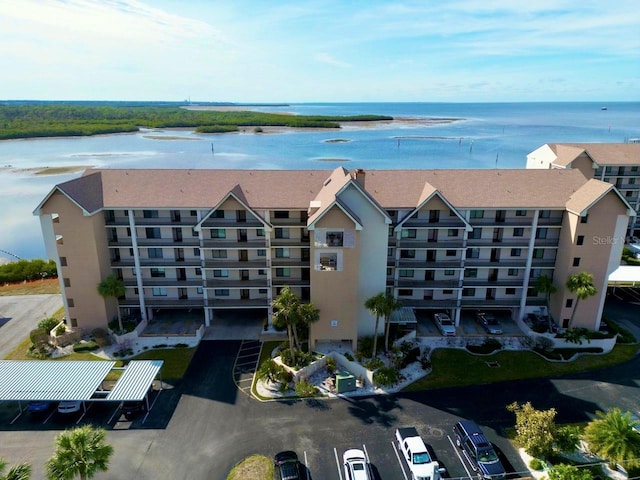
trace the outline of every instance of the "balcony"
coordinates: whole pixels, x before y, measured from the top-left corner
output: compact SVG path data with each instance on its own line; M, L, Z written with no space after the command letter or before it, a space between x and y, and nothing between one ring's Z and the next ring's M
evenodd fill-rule
M524 268L526 265L526 257L519 257L520 259L505 260L497 259L493 260L489 258L465 258L465 267L485 267L498 268L496 267L505 268Z
M562 222L563 218L561 217L549 217L547 218L538 218L538 226L545 226L543 227L554 226L558 227L562 226Z
M535 268L554 268L555 266L555 260L547 259L543 258L543 259L532 258L532 267Z
M174 267L178 268L183 267L200 267L201 263L200 259L186 259L182 260L170 258L140 258L140 265L142 268L159 267L157 268ZM114 268L124 268L128 267L135 268L134 258L126 258L128 259L116 260L112 260L110 265Z
M183 280L167 278L142 278L143 287L147 287L151 288L156 287L173 287L177 288L198 287L202 287L202 280L199 278L192 278ZM125 287L131 288L133 287L137 287L137 281L134 279L125 279L124 281Z
M478 308L482 309L492 307L502 307L506 308L508 307L515 308L519 307L520 303L520 295L514 295L512 299L507 299L503 298L499 299L473 298L463 298L461 303L461 307L466 308Z
M186 308L203 307L204 303L204 298L182 299L175 297L152 297L145 297L145 304L147 307L158 308ZM118 301L120 307L139 307L140 303L138 299L126 299Z
M468 238L467 243L467 247L484 247L499 248L503 247L508 248L516 247L521 248L527 248L529 243L529 238L521 237L512 237L510 238L505 238L500 240L496 240L489 238L482 238L478 239L472 238Z
M269 301L267 298L251 299L245 299L239 298L231 299L218 299L216 298L207 300L206 305L207 308L229 309L236 308L265 308L269 307Z
M310 268L310 259L294 258L290 258L276 257L271 259L271 263L273 267L286 266L293 266L306 268Z
M139 247L150 247L154 248L165 247L199 247L199 238L194 238L175 240L170 237L165 238L155 238L151 239L147 238L138 238L137 243ZM119 239L110 239L108 243L109 247L131 248L133 245L130 237Z
M302 228L306 228L307 224L307 219L295 218L273 218L273 215L270 219L270 224L275 227L283 227Z
M304 246L306 247L310 245L310 237L294 237L290 238L271 238L271 247L292 246Z
M438 309L449 309L457 307L457 300L455 299L405 299L401 297L397 299L402 302L403 307L421 308Z
M398 268L425 269L462 269L461 259L451 260L429 261L424 260L406 259L401 258L398 263Z
M268 288L268 280L265 274L264 279L253 279L245 280L224 278L208 279L205 280L205 288L230 289L239 289L262 288Z
M461 229L465 227L464 223L457 217L448 217L444 218L441 218L436 221L432 221L428 218L410 218L405 221L402 226L404 228L459 228Z
M502 220L498 220L494 217L489 217L487 218L474 218L470 219L469 223L474 227L495 227L499 228L508 227L524 227L531 226L533 222L533 217L509 217Z
M266 241L263 239L257 240L239 241L236 239L205 239L203 242L202 248L215 249L266 249Z
M179 219L174 219L168 216L151 218L134 217L134 222L135 226L144 227L155 227L178 226L189 228L195 227L197 223L197 217L183 216ZM118 216L110 220L105 220L105 225L109 227L130 227L129 217Z
M559 238L550 238L546 239L535 239L535 247L557 247L559 242Z
M209 218L201 224L203 229L216 228L232 229L255 228L264 228L265 224L255 218L247 218L246 220L242 220L222 218Z
M418 288L441 289L459 289L459 280L423 280L411 279L399 278L397 284L397 288Z
M514 280L510 279L499 279L495 280L472 278L467 277L463 279L463 287L487 287L491 288L498 287L509 287L522 288L522 286L524 279L518 279Z
M310 279L306 279L290 277L272 277L272 285L275 286L310 286Z
M405 249L463 249L463 242L462 237L453 237L450 239L446 238L440 239L436 241L427 239L409 239L405 238L398 241L398 248Z
M268 268L266 258L262 260L255 260L245 261L221 259L208 259L204 261L204 269L225 269L229 270L234 269L248 269L246 270L264 269Z

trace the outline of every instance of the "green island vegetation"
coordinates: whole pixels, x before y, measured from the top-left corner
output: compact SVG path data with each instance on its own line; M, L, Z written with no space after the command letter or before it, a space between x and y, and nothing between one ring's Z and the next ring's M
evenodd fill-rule
M0 284L39 280L47 278L57 277L56 263L52 260L33 259L29 260L22 259L16 262L11 262L0 266Z
M237 131L241 127L270 126L304 128L340 128L340 122L354 122L392 120L394 117L375 115L338 116L306 116L248 111L191 110L174 106L123 106L96 104L36 103L32 104L10 104L0 105L0 140L37 137L72 136L88 136L102 134L133 132L138 131L140 127L157 128L193 128L200 133L224 133Z

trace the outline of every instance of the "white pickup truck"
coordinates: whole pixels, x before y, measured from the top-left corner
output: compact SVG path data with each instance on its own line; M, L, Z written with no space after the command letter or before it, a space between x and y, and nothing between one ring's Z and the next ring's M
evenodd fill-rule
M440 480L442 475L446 470L440 467L438 462L433 460L430 455L425 444L419 435L415 427L405 427L396 429L396 437L399 449L408 464L412 480Z

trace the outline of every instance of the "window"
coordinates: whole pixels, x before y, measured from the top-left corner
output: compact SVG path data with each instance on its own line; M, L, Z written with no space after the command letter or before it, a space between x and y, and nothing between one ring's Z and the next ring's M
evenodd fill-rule
M511 257L520 257L521 255L521 249L519 248L512 248L510 254Z
M516 268L512 268L508 269L508 276L518 276L519 270Z
M466 258L469 259L475 259L479 258L479 256L480 250L477 248L471 248L466 250Z
M482 235L482 228L474 228L470 233L469 231L468 238L471 239L480 239Z
M289 239L290 237L290 232L288 228L276 228L275 231L275 238L280 239Z
M390 226L388 229L388 237L394 237L394 227Z
M389 277L393 275L393 269L391 267L387 267L386 272L387 277Z
M523 237L524 233L524 228L514 228L513 231L513 236L516 237Z
M477 278L477 276L478 270L474 268L475 269L465 269L464 273L464 277L467 278Z
M133 257L134 255L134 250L135 249L131 248L129 250L129 256Z
M66 267L67 265L67 258L65 257L60 257L60 263L61 267Z
M260 229L256 229L256 235L259 237L263 237L265 236L265 232L264 228L258 228Z
M533 258L538 259L542 259L544 256L544 250L539 248L538 249L534 249L533 254Z
M458 237L459 235L459 230L457 229L448 229L448 237Z
M192 237L197 237L199 236L198 233L195 228L192 228L191 231Z
M164 268L151 268L151 277L157 278L166 276Z
M470 213L470 218L473 219L480 219L484 217L484 211L482 210L471 210Z
M438 210L430 210L429 213L429 222L432 223L438 223L439 221L440 215L440 211Z
M290 249L288 248L276 248L275 253L276 258L289 258L290 256Z
M257 256L260 257L265 257L266 255L266 249L258 249L257 252Z
M415 239L417 236L417 230L415 229L402 229L401 234L401 238L410 238Z
M258 290L258 293L261 294L266 295L268 293L268 289L267 289L262 288Z
M412 269L399 269L399 277L401 277L408 278L406 277L412 278L414 275L414 270Z
M215 258L227 258L227 251L222 249L214 249L216 250L212 250L212 257Z
M548 230L547 228L540 228L536 230L536 239L545 239L547 238Z
M70 279L68 278L63 278L63 282L65 287L70 287Z
M572 308L573 304L573 299L567 299L565 305L566 308Z
M214 295L217 296L229 296L229 289L214 289Z
M574 267L578 267L580 264L580 257L574 257L573 259L572 266Z
M75 306L74 301L74 299L73 298L69 298L68 297L67 302L68 307L73 308Z
M387 255L388 257L392 257L394 255L394 251L392 247L388 247Z
M143 210L143 218L158 218L159 215L157 210Z
M456 250L446 250L446 256L449 257L455 257L456 255Z
M515 212L515 216L518 217L526 216L527 214L527 210L516 210Z
M585 224L589 223L588 222L588 214L585 215L580 218L580 223Z
M198 293L196 294L202 295L203 293L203 288L201 287L197 287L196 292Z
M577 238L577 242L575 243L579 246L580 246L584 244L584 235L580 235Z
M220 269L218 270L214 270L214 278L225 278L229 276L229 274L228 270L224 269Z
M276 268L276 276L279 277L290 277L291 275L291 269L289 268Z
M145 228L146 234L146 238L151 239L157 239L161 238L161 234L160 229L159 227L154 227L150 228Z
M195 275L198 276L202 276L202 271L200 267L196 267L198 268L195 268Z
M462 292L462 296L468 297L472 297L475 296L476 292L476 289L474 288L464 288Z
M451 217L455 217L457 216L456 212L452 209L449 209L449 216Z
M506 288L505 291L505 295L515 295L516 291L516 289L514 288Z
M261 269L259 270L258 271L258 275L263 276L267 274L266 270L265 269Z
M133 276L137 276L137 273L135 268L133 268L132 267L131 272Z
M277 210L275 211L274 212L274 218L279 219L288 219L289 217L289 211Z
M411 249L412 250L401 250L400 255L401 258L415 258L415 250Z
M130 227L126 227L126 233L127 237L131 237L131 229Z
M398 296L409 297L413 296L413 289L399 289L398 292Z
M153 296L167 296L167 290L166 288L162 288L156 287L157 288L153 288L152 291Z
M148 257L151 258L163 258L163 249L159 248L148 248Z
M326 242L327 246L332 247L343 247L343 232L339 231L327 231L326 236Z
M210 237L213 238L223 239L226 238L226 230L224 229L211 229L210 233Z
M197 217L197 211L195 210L190 210L190 216L193 217Z
M223 219L224 217L224 210L217 210L213 212L212 211L211 218L218 219Z
M445 289L441 292L445 295L449 295L453 294L453 290L451 289Z
M455 270L451 269L445 269L444 271L444 275L447 276L454 276L455 274Z
M550 210L540 210L539 213L539 218L550 218Z
M336 252L332 253L320 253L319 260L320 270L325 271L333 271L337 270L338 257Z
M200 257L200 248L194 248L193 252L194 256L199 257Z

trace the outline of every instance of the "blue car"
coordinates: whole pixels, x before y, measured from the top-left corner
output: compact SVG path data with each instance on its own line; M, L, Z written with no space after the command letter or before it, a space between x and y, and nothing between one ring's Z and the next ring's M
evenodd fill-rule
M48 401L30 401L27 408L30 413L36 414L40 414L45 413L52 409L55 403Z

